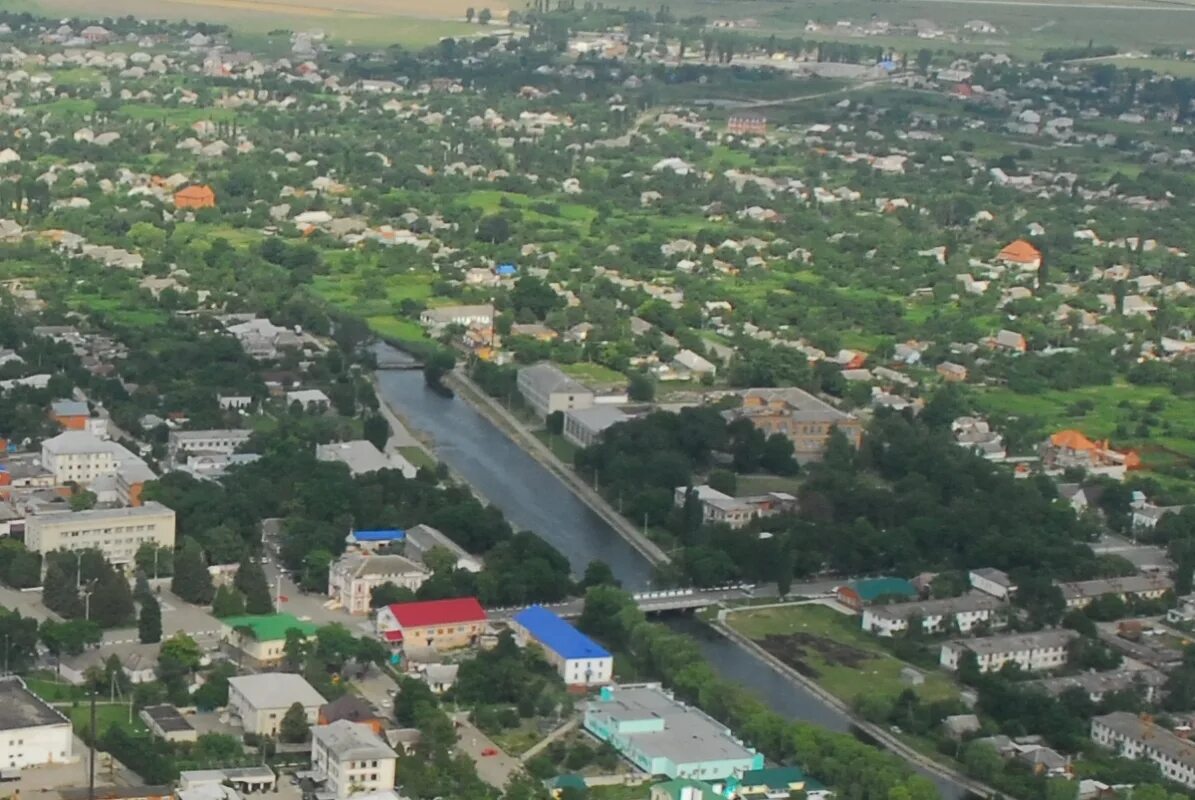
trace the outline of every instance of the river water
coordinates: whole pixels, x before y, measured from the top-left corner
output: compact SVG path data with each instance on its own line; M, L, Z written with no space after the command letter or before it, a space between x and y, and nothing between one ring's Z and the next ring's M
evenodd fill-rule
M553 475L464 400L441 395L426 388L422 371L381 371L376 374L382 396L411 428L431 438L435 455L474 488L487 501L500 509L515 528L529 530L542 537L567 557L578 576L593 559L606 562L628 591L647 589L652 567L635 549Z
M410 427L430 438L434 454L492 504L501 509L514 527L535 532L567 556L578 575L592 559L605 561L628 590L646 588L652 570L648 562L560 481L464 400L444 397L427 389L421 371L379 371L376 378L383 398ZM851 719L813 694L777 674L766 663L700 623L690 619L673 619L667 624L696 638L704 656L723 677L750 688L780 714L840 732L850 731ZM929 774L946 799L958 800L967 794L963 788Z

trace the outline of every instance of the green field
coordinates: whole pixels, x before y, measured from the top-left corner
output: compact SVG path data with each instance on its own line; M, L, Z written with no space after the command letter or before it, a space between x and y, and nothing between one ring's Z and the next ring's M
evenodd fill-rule
M278 51L280 55L290 48L287 36L267 35L277 31L321 31L344 45L383 46L397 44L409 47L428 47L445 37L458 37L483 34L487 29L463 22L465 9L470 4L455 1L433 3L428 0L0 0L0 10L32 13L50 17L77 16L87 19L127 16L149 19L187 20L223 24L255 41L263 38L280 39ZM506 9L500 2L489 6L499 18Z
M845 615L820 604L756 610L732 614L727 619L731 627L754 640L849 704L863 694L895 697L909 687L901 679L900 670L907 665L888 653L874 638L860 629L858 617ZM930 672L925 674L925 683L915 690L924 699L932 701L957 697L958 687L942 673ZM767 642L768 637L790 637L783 646L778 638ZM790 658L776 651L784 647ZM799 659L799 664L793 664L793 657Z
M1148 70L1160 73L1173 75L1177 77L1190 78L1195 77L1195 61L1181 61L1173 59L1155 58L1130 58L1119 56L1091 60L1085 63L1095 64L1100 63L1111 64L1122 68Z
M1087 387L1065 391L1050 391L1029 395L1016 393L1006 389L989 389L977 394L977 403L986 413L994 412L1034 422L1049 433L1073 427L1093 439L1109 438L1114 447L1139 447L1145 465L1170 462L1177 458L1195 459L1195 399L1179 397L1166 388L1119 383L1108 386ZM1072 415L1076 402L1089 401L1093 407L1084 413ZM1144 423L1148 426L1148 436L1141 436L1138 427ZM1128 436L1117 436L1118 424L1127 430Z
M134 713L130 719L130 706L122 703L110 704L97 704L96 711L96 728L101 734L113 725L125 728L130 733L136 735L143 735L149 733L144 725ZM81 734L90 728L90 706L84 702L80 704L63 710L71 719L76 732Z
M598 384L624 384L628 381L625 375L602 365L591 362L578 362L573 364L561 365L561 370L566 374L583 382Z
M398 447L398 452L408 461L417 468L421 468L426 467L434 470L438 463L437 460L421 447L416 446Z

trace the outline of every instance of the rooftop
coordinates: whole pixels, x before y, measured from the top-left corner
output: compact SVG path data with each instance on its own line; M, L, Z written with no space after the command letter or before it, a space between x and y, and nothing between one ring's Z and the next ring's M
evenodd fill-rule
M406 537L406 532L398 529L377 529L373 530L354 530L350 535L353 540L360 542L378 542L401 541Z
M392 604L387 608L402 628L416 628L432 625L486 621L487 614L475 597L449 599Z
M1195 766L1195 745L1150 721L1146 721L1131 713L1121 711L1093 718L1093 726L1102 725L1120 736L1137 741L1148 742L1149 747L1187 766Z
M677 765L691 764L699 762L722 762L754 759L756 754L736 740L730 731L700 710L688 706L674 699L656 684L609 686L597 700L591 700L586 705L585 719L595 718L603 727L614 728L622 724L657 720L661 723L646 731L621 734L640 752L667 759Z
M541 645L567 660L592 659L602 659L611 657L607 651L550 610L536 605L524 610L514 617L514 622L524 628Z
M1161 591L1173 588L1173 582L1164 576L1138 575L1117 578L1099 579L1058 584L1065 598L1069 600L1115 594L1131 594L1144 592Z
M288 630L297 629L306 635L314 634L318 626L311 622L303 621L288 613L278 613L262 615L243 615L226 617L221 620L222 624L232 629L244 627L250 628L256 641L272 641L285 639Z
M863 579L852 582L849 586L865 601L871 601L886 596L916 597L918 593L917 589L907 580L899 578L887 577Z
M141 709L142 713L151 718L158 727L167 732L191 730L193 726L187 721L173 705L163 704L162 705L148 706Z
M155 501L147 501L142 506L101 509L92 509L72 512L54 513L34 516L29 518L28 525L44 522L48 524L65 520L69 520L75 523L92 523L110 520L126 519L132 517L147 516L166 513L175 514L172 510Z
M573 420L591 432L599 433L614 425L628 420L632 417L617 407L603 405L584 409L575 409L565 412L566 417Z
M329 724L317 726L313 731L313 740L316 745L321 745L340 761L353 760L376 760L397 758L397 754L379 737L366 726L345 719L341 719Z
M321 707L319 711L320 719L323 724L329 724L341 720L346 720L355 723L367 722L381 717L371 704L359 696L349 693Z
M520 383L525 382L532 384L536 392L543 394L561 393L578 394L590 394L590 389L580 382L566 374L554 365L545 362L520 369L518 375Z
M354 440L345 442L335 442L316 446L316 458L321 461L345 463L353 474L373 472L394 467L389 460L372 442L364 440Z
M16 677L0 678L0 730L7 730L54 725L70 725L70 721L58 711L28 689L23 681Z
M925 618L966 612L999 609L1003 604L999 599L979 592L971 592L958 597L875 606L870 609L871 615L895 619L906 620L915 615Z
M52 403L51 408L54 415L59 417L74 416L90 416L90 411L87 402L71 400L59 400Z
M1020 633L953 641L949 643L951 646L964 648L980 655L988 655L1030 650L1063 647L1079 636L1076 632L1065 629L1028 633Z
M288 708L296 701L305 707L318 707L326 704L326 700L301 676L295 674L278 672L231 677L228 684L237 690L256 708Z

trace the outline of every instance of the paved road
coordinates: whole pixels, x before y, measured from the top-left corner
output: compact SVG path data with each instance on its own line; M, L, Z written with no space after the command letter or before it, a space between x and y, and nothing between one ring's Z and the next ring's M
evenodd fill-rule
M491 739L469 722L465 713L455 715L454 720L457 724L458 750L475 762L479 776L487 783L499 789L503 789L512 774L521 768L521 762L502 751ZM495 751L495 755L485 756L481 752L491 750Z

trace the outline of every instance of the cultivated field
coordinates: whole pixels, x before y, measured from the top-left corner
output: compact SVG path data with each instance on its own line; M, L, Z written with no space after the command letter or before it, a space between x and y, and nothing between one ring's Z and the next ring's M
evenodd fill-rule
M808 0L798 3L787 0L678 0L668 4L675 16L700 15L709 18L754 19L759 27L745 30L756 35L840 40L899 49L941 49L1009 52L1016 55L1033 57L1050 48L1084 46L1089 42L1148 52L1153 47L1187 48L1195 38L1195 2L1152 0ZM900 36L857 36L833 27L840 19L863 25L873 18L896 24L917 20L929 20L948 31L956 30L969 20L982 20L992 23L1000 32L986 35L970 35L958 41ZM655 10L659 4L653 0L628 0L631 5ZM804 27L810 20L824 27L817 33L804 33Z
M465 9L470 6L480 9L488 3L468 0L266 0L0 0L0 9L38 13L50 16L76 16L94 18L131 15L139 18L182 19L226 24L242 34L262 34L281 29L301 31L322 30L341 44L383 45L396 43L414 47L430 45L446 36L464 36L485 31L481 26L464 24ZM497 18L502 18L509 8L504 0L496 0L488 6Z

